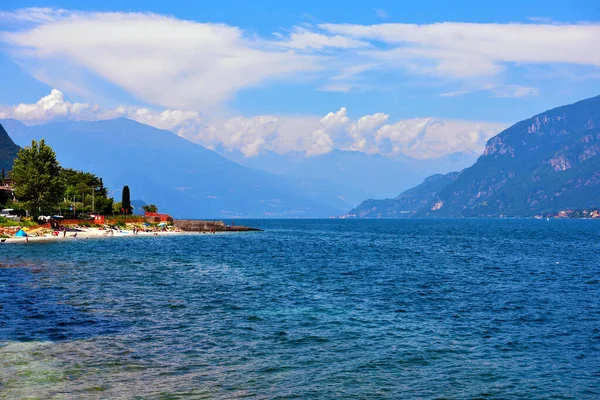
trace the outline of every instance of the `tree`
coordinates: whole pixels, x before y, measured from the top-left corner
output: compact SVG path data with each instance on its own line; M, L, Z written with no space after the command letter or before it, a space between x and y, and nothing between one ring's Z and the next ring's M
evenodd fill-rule
M143 210L148 213L156 213L158 210L157 206L153 204L149 204L142 207Z
M104 197L96 197L95 200L95 211L103 215L107 215L112 214L113 210L113 200L112 198Z
M108 190L104 187L102 178L88 172L79 171L71 169L62 169L61 174L65 181L67 186L66 194L67 206L71 206L77 200L81 199L83 204L78 210L85 212L96 212L105 215L112 214L113 200L108 197Z
M121 211L122 207L122 203L120 202L114 202L112 208L113 206L112 212L113 210L113 214L119 214L123 211Z
M31 146L20 150L15 160L11 174L14 184L14 192L19 201L23 202L32 216L37 217L43 212L53 212L58 204L62 200L65 190L65 183L61 176L61 167L52 148L42 139L39 143L33 140Z
M123 188L122 195L122 207L124 210L125 214L130 214L132 213L130 199L130 190L128 186L124 186Z

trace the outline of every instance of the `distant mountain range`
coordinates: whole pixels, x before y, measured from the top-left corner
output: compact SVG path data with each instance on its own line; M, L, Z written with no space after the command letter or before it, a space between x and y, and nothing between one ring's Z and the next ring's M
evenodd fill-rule
M116 192L117 201L122 186L126 184L132 188L132 197L148 203L156 203L162 210L171 212L177 217L237 218L248 217L326 217L339 215L370 197L385 197L414 185L432 172L447 172L458 166L464 168L473 155L459 153L435 160L422 161L401 155L394 159L357 152L337 150L325 155L307 157L301 153L280 154L264 151L257 157L246 158L239 152L214 152L171 133L126 119L86 122L64 121L29 127L14 119L0 120L16 144L27 146L33 140L44 139L55 150L62 166L91 172L103 178L105 185Z
M0 169L4 169L6 173L11 170L15 159L20 148L13 142L2 125L0 125Z
M339 214L345 204L334 196L335 190L329 195L306 191L284 178L265 172L239 165L199 145L190 142L168 131L158 129L126 119L119 119L90 122L56 122L34 126L25 126L17 120L0 120L14 141L21 146L29 145L32 139L39 140L43 138L54 149L61 164L65 167L88 171L102 177L106 186L115 192L116 201L120 200L121 187L130 185L132 198L155 204L162 210L180 218L305 217L326 217Z
M549 213L567 209L581 209L600 206L600 96L556 108L515 124L489 140L483 154L474 165L457 173L432 176L416 187L406 191L396 198L383 200L368 200L346 214L347 217L372 218L433 217L491 217L506 216L523 217Z
M357 205L366 198L388 197L414 186L430 175L436 173L445 173L466 167L476 161L478 155L467 153L455 153L438 159L420 160L401 154L394 158L385 157L379 154L367 154L362 152L335 150L325 154L307 157L302 152L293 152L282 154L263 150L257 157L244 157L241 152L217 150L224 156L240 164L297 180L313 183L317 181L325 182L329 185L336 184L339 188L338 192L344 193L344 200L353 206Z

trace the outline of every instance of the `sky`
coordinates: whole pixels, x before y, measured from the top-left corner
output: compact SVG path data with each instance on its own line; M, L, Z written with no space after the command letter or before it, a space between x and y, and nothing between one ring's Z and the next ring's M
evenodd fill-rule
M262 151L288 152L297 150L310 157L341 149L395 157L403 154L422 159L437 158L458 152L479 153L489 138L514 123L548 109L600 94L600 7L596 1L514 1L492 2L400 1L314 1L292 2L270 1L169 2L159 1L3 1L0 5L0 74L3 84L0 93L0 118L15 118L30 124L66 119L85 120L125 117L171 131L207 147L241 152L248 157L259 156Z

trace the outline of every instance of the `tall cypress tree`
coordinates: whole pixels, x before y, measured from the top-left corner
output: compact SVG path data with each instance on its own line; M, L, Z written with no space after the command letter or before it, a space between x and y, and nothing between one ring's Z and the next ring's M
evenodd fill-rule
M131 214L130 192L130 190L128 186L124 186L123 188L122 195L122 209L123 207L125 213L127 214Z

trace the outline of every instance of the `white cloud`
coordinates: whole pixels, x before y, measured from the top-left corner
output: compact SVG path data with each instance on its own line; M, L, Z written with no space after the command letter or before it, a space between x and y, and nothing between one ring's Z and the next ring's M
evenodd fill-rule
M329 85L325 85L318 88L319 91L328 92L349 93L352 89L352 85L348 84L327 84Z
M351 139L351 143L347 144L345 149L349 150L358 151L372 154L380 152L378 145L373 140L376 130L384 124L388 120L389 115L382 113L377 113L372 115L367 115L360 118L354 123L349 124L347 131Z
M377 18L385 19L389 18L389 15L384 9L380 8L376 8L372 10Z
M332 80L347 80L353 78L362 73L372 68L374 66L371 64L360 64L358 65L354 65L347 67L343 68L338 74L332 77Z
M366 81L365 71L379 71L378 79L393 79L408 74L439 78L445 85L448 80L469 81L480 87L483 79L505 85L502 73L509 68L533 64L590 68L592 74L600 68L600 52L594 51L600 42L600 23L561 24L539 20L535 23L517 24L464 23L456 22L417 24L388 23L371 25L341 24L304 25L286 28L267 38L231 25L189 21L148 13L102 12L83 12L38 8L29 8L13 11L0 11L0 20L4 27L0 38L11 55L24 69L43 82L89 99L107 82L143 102L159 107L203 111L221 108L240 90L280 81L309 84L323 91L349 92L353 90L386 86L388 82ZM489 94L497 97L533 95L532 91L500 89ZM385 16L385 10L375 9L379 16ZM513 80L512 86L527 86Z
M336 149L360 151L371 154L396 155L402 153L421 159L435 158L457 152L481 152L487 139L505 128L505 124L467 121L443 120L432 118L420 118L389 122L390 116L384 113L377 113L353 119L348 116L347 108L343 107L320 118L316 116L272 116L266 115L250 117L238 116L226 119L210 118L194 111L171 110L157 111L152 109L121 106L107 109L88 103L72 103L64 99L63 93L55 89L49 95L32 104L21 104L10 107L0 107L0 118L14 118L30 124L42 123L54 120L99 120L118 117L126 117L136 121L171 131L187 139L212 149L239 150L247 157L257 156L261 150L274 151L281 154L293 151L303 152L308 156L324 154Z
M305 28L296 27L286 40L276 43L280 46L295 49L315 49L320 50L330 48L345 49L365 47L369 47L371 45L367 42L354 39L345 36L335 35L329 36L324 34L312 32Z
M202 144L210 148L221 146L229 150L239 149L246 157L251 157L257 155L266 142L271 140L282 123L279 118L272 116L260 116L249 118L238 116L222 122L213 121L204 129L194 132L194 134L183 134L182 136Z
M0 118L15 118L23 121L40 122L57 119L72 119L77 120L90 118L90 116L95 115L100 112L100 107L84 103L72 103L64 100L64 96L62 92L54 88L50 94L40 99L34 104L20 104L10 108L0 109Z
M476 92L483 92L489 94L490 97L501 98L515 98L530 97L539 95L540 89L528 86L514 85L507 85L485 84L482 88L470 90L464 90L441 93L438 97L457 97Z
M327 154L333 150L334 142L328 134L325 129L318 129L313 132L310 142L310 147L306 151L306 156L314 156L323 154Z
M391 147L390 154L397 154L401 153L421 159L435 158L458 152L465 152L480 153L483 149L487 140L502 130L507 125L496 123L482 123L473 121L445 120L430 118L419 118L400 121L393 124L386 124L377 131L376 140L382 148L386 143Z
M12 18L31 18L30 13L37 15L34 19L37 24L33 28L2 33L0 40L12 46L14 56L38 76L43 76L49 84L64 82L72 70L83 69L125 90L139 99L154 105L173 108L202 109L221 104L241 89L254 86L269 80L285 78L318 68L313 57L278 48L275 44L249 35L241 29L221 24L199 23L146 13L99 13L55 12L51 10L29 9L12 14ZM342 38L343 41L354 42L352 38ZM9 12L0 16L9 19Z
M512 85L506 85L508 86L498 87L494 86L488 87L492 97L507 98L517 98L535 96L539 94L539 89L531 87L526 86Z
M600 53L592 51L600 41L600 24L576 24L567 25L545 24L498 24L464 23L439 23L422 25L389 23L375 25L321 24L319 28L330 34L345 36L359 40L384 43L388 47L361 54L388 63L395 63L412 71L449 77L461 78L496 75L505 68L505 63L562 63L600 67Z
M320 120L321 125L326 131L331 132L335 134L339 133L344 127L346 127L350 120L347 115L347 110L344 106L336 112L330 112Z
M465 95L470 93L470 91L466 90L460 90L462 91L457 91L445 92L440 94L439 97L455 97Z

